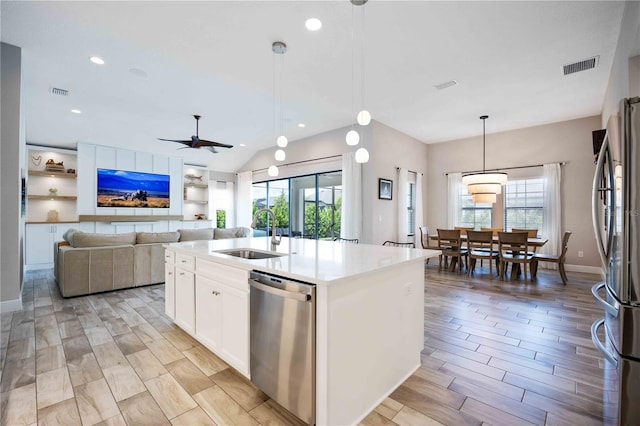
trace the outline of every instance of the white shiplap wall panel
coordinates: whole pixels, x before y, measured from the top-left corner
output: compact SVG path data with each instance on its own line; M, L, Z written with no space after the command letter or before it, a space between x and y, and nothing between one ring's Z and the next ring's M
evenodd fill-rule
M169 173L171 177L170 188L171 192L170 196L171 202L168 215L183 215L183 204L182 200L183 194L183 162L182 158L174 157L169 157Z
M135 170L137 171L149 173L161 173L166 174L166 172L160 171L155 170L154 165L154 159L155 155L150 153L142 152L135 152Z
M94 145L78 143L77 152L77 166L76 170L78 175L77 182L77 210L79 215L89 214L90 215L95 214L96 196L96 170L95 161L96 157Z

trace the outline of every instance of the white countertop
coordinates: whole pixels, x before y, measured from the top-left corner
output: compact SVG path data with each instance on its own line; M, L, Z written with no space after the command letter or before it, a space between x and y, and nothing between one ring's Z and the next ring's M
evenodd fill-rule
M191 255L246 270L257 270L322 285L332 283L359 275L373 272L380 269L404 263L421 261L438 255L441 251L406 248L386 247L380 245L356 244L305 239L292 239L284 237L275 251L283 256L266 259L245 259L216 252L222 250L247 248L265 252L271 252L270 237L257 237L255 238L240 238L213 240L205 240L166 244L165 247Z

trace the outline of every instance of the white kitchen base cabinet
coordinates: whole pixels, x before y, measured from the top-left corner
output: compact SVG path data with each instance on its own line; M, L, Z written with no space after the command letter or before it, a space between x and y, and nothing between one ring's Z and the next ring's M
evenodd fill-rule
M193 271L195 263L195 259L191 256L187 256L178 254L175 258L176 259L175 274L175 287L174 291L175 305L175 322L182 328L191 335L195 335L195 273Z
M199 341L212 350L218 351L221 345L222 299L223 301L222 293L219 285L215 282L207 278L198 276L196 279L196 331L195 336Z
M26 257L25 262L27 270L43 269L53 267L54 257L54 243L63 240L63 235L68 229L78 227L78 223L44 223L40 224L27 224L25 234L25 253Z
M171 318L171 319L175 319L175 269L174 265L170 264L165 264L165 314Z

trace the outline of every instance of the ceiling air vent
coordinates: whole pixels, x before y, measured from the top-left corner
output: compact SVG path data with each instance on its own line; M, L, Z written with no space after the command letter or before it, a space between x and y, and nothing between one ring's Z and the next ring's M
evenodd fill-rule
M64 89L53 87L51 87L50 90L51 93L57 95L64 96L68 96L69 92L69 91Z
M439 84L435 85L434 87L439 90L443 90L444 89L458 84L456 80L452 80Z
M564 75L567 75L595 68L598 64L599 56L596 56L591 58L569 64L563 66L563 71Z

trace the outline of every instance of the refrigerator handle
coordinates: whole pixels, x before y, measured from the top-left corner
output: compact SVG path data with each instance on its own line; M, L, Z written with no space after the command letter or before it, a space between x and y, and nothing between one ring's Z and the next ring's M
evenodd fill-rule
M604 318L600 318L593 323L591 327L591 334L592 340L597 349L603 356L603 357L617 368L618 366L618 361L615 356L608 351L604 345L597 336L597 332L599 328L603 326L605 322Z
M596 301L605 311L607 313L617 319L619 311L617 307L609 303L600 296L599 291L607 284L604 282L593 285L591 289L592 294Z
M596 239L596 246L603 265L606 268L608 264L607 254L605 245L602 239L602 222L599 209L600 205L600 191L605 188L600 188L604 171L605 160L608 149L608 135L606 135L602 146L597 158L596 169L593 182L592 193L592 218L594 231Z

